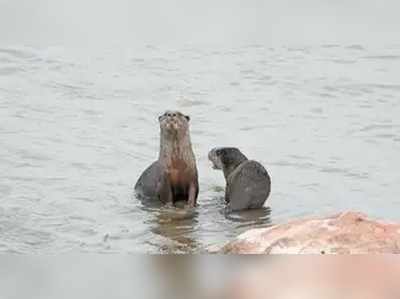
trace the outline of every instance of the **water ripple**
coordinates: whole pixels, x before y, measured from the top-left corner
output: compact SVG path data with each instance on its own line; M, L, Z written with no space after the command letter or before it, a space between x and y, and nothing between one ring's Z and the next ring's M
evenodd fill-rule
M400 89L398 61L400 48L375 49L358 44L268 48L262 45L234 48L206 48L192 47L171 50L150 46L141 52L116 49L99 53L68 50L38 50L26 48L0 48L0 132L3 137L0 141L0 252L31 253L55 253L69 251L112 253L176 253L199 252L211 244L221 244L249 228L269 226L301 216L339 210L350 207L386 219L397 219L396 206L400 186L396 180L400 139L399 104ZM158 155L159 127L157 116L167 109L182 109L191 116L191 133L199 171L200 185L199 206L191 212L163 207L145 207L132 194L132 188L139 175ZM210 169L207 154L210 148L223 145L237 146L250 158L263 162L272 176L272 192L265 209L234 214L226 214L224 200L225 180L221 172Z

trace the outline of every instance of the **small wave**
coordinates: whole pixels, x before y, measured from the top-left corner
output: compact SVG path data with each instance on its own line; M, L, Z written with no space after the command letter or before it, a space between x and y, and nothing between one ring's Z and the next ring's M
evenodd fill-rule
M0 67L0 76L6 76L13 75L18 73L25 72L25 70L23 68L19 67Z
M234 222L240 222L243 224L252 224L261 222L265 224L269 223L270 221L271 209L270 207L263 207L259 209L253 209L236 212L233 212L225 214L226 219L230 220Z
M373 87L381 89L385 89L395 91L400 91L400 84L370 84L371 87Z
M354 50L364 51L365 49L363 46L355 44L355 45L346 46L345 48L347 49Z
M311 157L296 155L293 154L288 156L290 157L297 160L304 160L302 161L307 160L312 160L312 159Z
M380 139L387 139L394 140L397 135L393 134L383 133L381 134L377 134L373 136Z
M354 60L338 59L335 59L331 60L331 61L338 64L353 64L357 62Z
M200 106L207 105L208 103L204 101L200 100L194 100L183 98L182 98L177 101L178 105L179 105L183 107L187 107Z
M369 125L364 127L360 129L360 131L365 132L376 130L389 129L393 128L393 125L379 124L375 124L373 125Z
M365 59L372 60L400 60L400 55L376 55L374 56L366 56L362 57Z
M269 164L271 165L278 166L282 166L293 167L301 169L309 169L316 168L316 165L312 164L314 163L307 162L301 163L297 163L285 161L279 161L277 162L273 162Z
M11 194L12 189L13 188L8 185L6 185L2 184L1 186L0 184L0 192L1 198L5 198L4 197L9 195L10 194Z
M252 75L257 73L252 69L244 69L246 70L241 70L240 73L246 75Z
M10 63L13 61L11 59L4 57L0 57L0 63Z
M368 173L359 173L347 170L348 169L333 167L323 167L319 170L322 172L327 173L332 173L341 174L347 177L351 177L361 179L368 179L369 177Z
M310 109L310 113L311 112L314 114L323 114L323 109L321 108L314 108Z
M294 52L309 53L309 48L301 47L300 48L294 47L287 47L287 51L290 52Z
M400 84L388 84L380 83L382 84L371 83L367 83L365 84L350 84L331 86L327 86L323 87L323 89L331 92L338 92L351 95L356 96L364 94L370 94L372 93L377 89L395 91L400 91Z
M0 48L0 54L6 54L12 57L19 59L31 59L35 57L37 56L31 52L30 52L27 50L20 49L4 48Z
M279 162L270 163L271 165L280 166L285 166L298 168L305 169L314 169L324 173L342 174L343 175L347 177L355 177L361 179L366 179L369 177L367 173L358 173L344 168L325 166L316 165L312 163L308 162L303 162L295 163L297 162L277 161Z
M325 48L337 48L341 46L337 44L336 44L325 44L320 47Z

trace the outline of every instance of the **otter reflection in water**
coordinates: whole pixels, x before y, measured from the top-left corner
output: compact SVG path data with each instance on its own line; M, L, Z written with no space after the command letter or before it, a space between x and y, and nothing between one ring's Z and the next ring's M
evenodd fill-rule
M269 174L263 166L258 162L248 159L239 149L231 147L213 148L209 153L209 159L212 163L214 168L217 169L223 170L224 176L226 180L225 199L228 211L236 211L250 209L261 208L269 196L271 188L271 182Z
M157 252L170 254L195 252L202 247L195 237L194 238L196 228L198 224L198 214L196 209L185 209L168 206L145 205L141 206L142 211L150 212L154 216L146 222L150 227L150 231L154 234L154 238L148 241L148 245L156 248Z
M143 199L155 199L165 203L170 203L174 205L180 201L184 201L191 207L195 207L199 190L198 175L195 157L192 148L189 130L189 116L185 115L178 111L168 111L159 117L160 129L160 146L159 159L152 164L143 172L135 186L135 192Z

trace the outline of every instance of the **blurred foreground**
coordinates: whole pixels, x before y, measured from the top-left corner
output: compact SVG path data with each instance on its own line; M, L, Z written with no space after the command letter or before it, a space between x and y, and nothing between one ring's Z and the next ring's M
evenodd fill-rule
M398 284L398 279L400 272L400 265L398 257L373 257L332 257L328 258L316 257L291 257L268 259L269 263L255 265L247 271L244 271L225 287L226 293L220 298L237 298L256 299L261 298L278 299L312 299L323 298L327 299L334 298L365 299L393 299L400 298L400 288Z
M397 283L400 272L400 260L397 256L309 257L248 257L220 256L176 257L170 256L158 257L77 255L60 257L27 257L3 256L0 272L0 297L10 299L28 298L32 299L79 298L205 298L255 299L262 298L274 299L331 298L366 299L400 299L400 288Z

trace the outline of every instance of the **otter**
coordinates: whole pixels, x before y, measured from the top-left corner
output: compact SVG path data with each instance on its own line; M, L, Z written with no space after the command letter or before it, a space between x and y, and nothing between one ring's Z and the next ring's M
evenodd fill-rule
M155 199L164 204L170 203L175 206L175 205L184 201L191 207L197 206L197 197L199 192L198 175L195 156L192 148L189 130L189 125L190 117L178 111L167 111L159 117L160 131L160 147L158 160L154 162L142 173L135 186L135 192L140 198Z
M260 208L263 206L269 195L271 190L271 180L269 175L265 168L257 161L249 160L247 158L238 148L230 147L213 148L208 155L209 159L212 163L214 169L218 169L223 171L226 182L225 202L226 202L228 211L238 211L242 210Z

